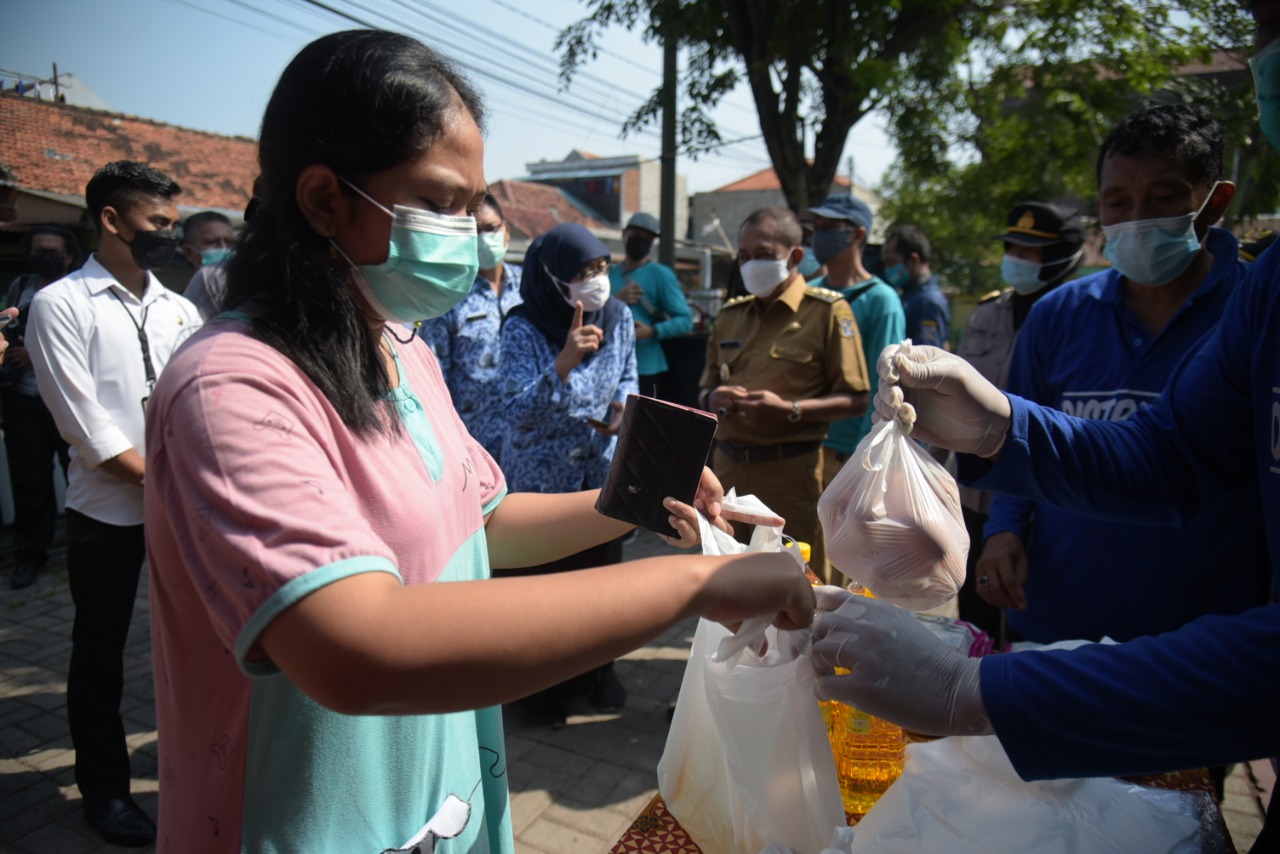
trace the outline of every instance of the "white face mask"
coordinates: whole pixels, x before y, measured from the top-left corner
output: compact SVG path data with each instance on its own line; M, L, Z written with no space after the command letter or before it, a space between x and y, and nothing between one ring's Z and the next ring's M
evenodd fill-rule
M562 290L562 296L571 307L577 302L581 302L585 313L597 311L604 307L611 295L610 281L607 274L601 274L581 282L564 282L556 278L544 265L543 269L551 280L562 288L567 290L567 294Z
M768 294L775 289L790 276L790 271L786 259L780 260L773 260L752 260L740 265L740 270L746 290L751 294L758 297Z

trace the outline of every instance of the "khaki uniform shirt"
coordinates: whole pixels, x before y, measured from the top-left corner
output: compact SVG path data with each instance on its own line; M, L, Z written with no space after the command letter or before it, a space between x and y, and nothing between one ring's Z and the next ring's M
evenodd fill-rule
M752 391L768 390L791 402L839 393L862 394L869 390L868 372L859 332L850 306L837 291L809 287L798 273L782 294L767 305L750 295L726 303L708 340L707 360L699 385L710 390L720 385L738 385ZM825 439L828 424L820 422L739 422L745 419L723 418L717 431L717 439L745 447Z
M1002 390L1007 386L1010 362L1018 334L1014 327L1013 297L1014 291L1007 289L994 298L985 299L971 312L957 354L968 361L989 381ZM991 493L960 486L961 504L970 510L986 515L989 511L992 498Z

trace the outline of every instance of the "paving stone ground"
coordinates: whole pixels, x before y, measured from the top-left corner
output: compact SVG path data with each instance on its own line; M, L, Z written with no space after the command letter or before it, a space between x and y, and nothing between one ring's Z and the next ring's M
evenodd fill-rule
M584 705L569 717L567 727L553 731L531 722L510 708L506 716L512 816L518 851L524 854L600 854L607 851L656 791L656 767L667 733L667 710L676 697L695 625L691 622L676 627L618 662L616 670L629 691L626 708L616 715L593 714ZM0 575L0 852L19 854L80 854L131 850L103 844L84 823L72 774L73 754L66 728L65 673L70 647L71 605L62 553L57 552L35 586L19 591L9 591L7 565ZM145 811L156 815L156 736L150 660L149 601L144 575L127 647L125 713L127 737L133 755L134 796ZM1268 762L1237 766L1229 779L1224 814L1239 851L1246 851L1261 827L1265 805L1276 782ZM652 535L642 534L624 551L628 559L673 551Z

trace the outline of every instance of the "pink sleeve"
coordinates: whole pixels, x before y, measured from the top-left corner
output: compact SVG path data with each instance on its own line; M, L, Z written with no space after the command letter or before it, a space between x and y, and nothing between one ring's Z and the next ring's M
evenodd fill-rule
M203 604L221 642L234 650L241 667L251 674L275 670L256 647L260 634L280 612L319 587L353 574L378 570L399 576L393 552L372 529L339 463L357 440L350 436L306 377L285 363L262 359L261 348L217 360L226 367L214 372L203 370L164 398L157 422L164 434L152 447L147 500L154 512L149 514L148 529L154 572L184 572Z

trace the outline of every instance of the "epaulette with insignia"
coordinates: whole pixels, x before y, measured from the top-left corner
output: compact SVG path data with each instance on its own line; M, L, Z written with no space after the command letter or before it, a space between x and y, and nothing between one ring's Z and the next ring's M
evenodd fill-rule
M732 299L723 304L722 309L726 309L747 303L755 299L755 295L743 295Z
M817 298L829 303L834 303L844 298L843 295L839 292L825 288L818 287L806 286L806 295Z
M980 304L988 302L997 298L1007 290L1013 290L1011 289L996 289L985 294L979 298L978 303Z

